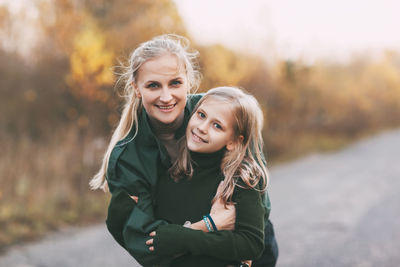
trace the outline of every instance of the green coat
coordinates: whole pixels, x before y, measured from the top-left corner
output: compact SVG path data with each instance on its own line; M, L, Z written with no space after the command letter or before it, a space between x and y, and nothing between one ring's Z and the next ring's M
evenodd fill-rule
M117 143L110 156L109 164L107 172L107 181L112 195L108 210L108 214L106 222L108 229L117 242L123 247L141 264L145 266L150 266L162 262L169 262L169 257L163 256L150 252L147 245L145 243L149 238L148 234L167 222L163 220L156 220L154 214L154 197L160 170L164 171L170 164L169 156L165 148L154 134L150 126L146 111L143 109L139 117L138 126L139 130L136 137L133 139L135 129L131 130L127 137ZM176 138L183 136L191 113L195 105L203 95L189 95L185 109L184 122L181 128L176 132ZM265 219L267 219L270 211L270 203L267 193L264 203L265 207ZM139 197L139 202L136 204L130 197L130 195L135 195ZM220 239L226 238L222 233Z
M216 193L218 185L223 178L220 167L221 160L227 150L223 149L217 152L209 154L191 153L194 171L191 179L184 179L178 182L173 181L168 174L160 176L157 187L155 213L156 217L166 219L170 224L161 226L157 229L154 241L155 254L164 255L170 255L185 254L172 261L171 267L199 266L216 267L224 267L231 264L237 265L243 259L258 259L264 248L264 210L260 192L253 189L235 188L232 200L235 204L236 212L235 231L220 231L208 233L183 227L183 223L187 220L194 222L202 220L202 216L209 213L212 200ZM243 185L245 183L238 181Z

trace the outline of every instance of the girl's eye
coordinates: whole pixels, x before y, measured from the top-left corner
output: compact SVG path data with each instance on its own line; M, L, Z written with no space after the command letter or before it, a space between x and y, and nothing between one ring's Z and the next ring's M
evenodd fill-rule
M214 127L217 129L222 130L222 126L220 124L216 123L214 123Z
M199 111L198 114L199 117L201 118L205 118L206 116L204 113Z

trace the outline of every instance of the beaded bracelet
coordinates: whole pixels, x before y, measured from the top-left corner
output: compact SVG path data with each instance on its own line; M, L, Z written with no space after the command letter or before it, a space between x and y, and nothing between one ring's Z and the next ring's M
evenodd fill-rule
M209 232L213 232L213 230L210 225L207 219L207 216L203 216L203 219Z
M209 214L207 215L206 215L209 220L211 223L214 230L214 231L218 231L218 230L210 214Z

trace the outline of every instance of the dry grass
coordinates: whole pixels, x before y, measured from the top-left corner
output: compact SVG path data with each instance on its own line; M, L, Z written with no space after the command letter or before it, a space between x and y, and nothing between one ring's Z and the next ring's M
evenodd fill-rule
M104 143L102 139L86 141L84 136L80 137L79 129L72 127L68 129L55 132L53 139L46 142L35 142L28 137L16 141L9 137L1 136L3 146L0 164L0 200L2 204L0 208L0 248L17 241L33 239L50 230L56 229L64 225L83 225L104 219L108 195L101 192L89 191L88 182L98 166L100 154L104 148Z

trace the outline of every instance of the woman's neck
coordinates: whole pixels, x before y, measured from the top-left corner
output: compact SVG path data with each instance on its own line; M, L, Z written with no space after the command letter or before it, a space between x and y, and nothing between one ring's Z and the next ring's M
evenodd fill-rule
M150 123L155 135L165 147L170 158L171 163L177 159L179 150L178 142L179 141L175 139L175 135L178 129L182 126L184 119L184 113L183 111L179 117L176 120L170 124L165 124L149 116Z
M162 139L166 138L167 139L173 138L176 132L182 124L184 119L184 112L182 112L177 118L176 120L169 124L165 124L152 117L149 116L149 120L152 128L153 128L155 134L158 138Z

